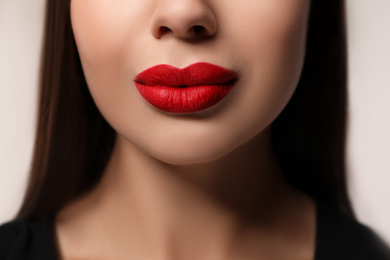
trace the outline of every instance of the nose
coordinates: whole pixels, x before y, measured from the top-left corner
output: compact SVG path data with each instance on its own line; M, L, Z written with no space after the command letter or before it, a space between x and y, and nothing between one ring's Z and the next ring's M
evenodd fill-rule
M155 38L159 39L167 35L172 34L174 37L185 40L200 40L211 37L217 33L217 23L215 15L211 8L202 0L159 0L151 20L151 26L152 34Z

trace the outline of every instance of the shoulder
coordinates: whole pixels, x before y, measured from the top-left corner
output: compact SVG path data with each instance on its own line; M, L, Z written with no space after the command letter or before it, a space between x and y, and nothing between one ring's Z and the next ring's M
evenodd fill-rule
M354 219L343 214L334 208L325 204L319 203L317 207L318 212L317 223L317 241L316 260L332 260L345 259L364 260L368 259L373 260L390 260L390 249L380 237L368 227L360 223Z
M18 260L53 259L54 251L54 242L51 235L53 230L51 228L49 217L41 217L43 218L29 219L19 219L11 221L0 226L0 260Z

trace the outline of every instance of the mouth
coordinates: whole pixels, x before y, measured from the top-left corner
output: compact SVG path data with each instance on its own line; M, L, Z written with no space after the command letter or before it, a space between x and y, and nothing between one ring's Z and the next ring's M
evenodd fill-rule
M182 69L169 65L164 64L155 66L145 70L137 75L134 80L134 84L141 95L149 104L158 109L166 112L175 113L194 113L206 109L215 105L221 101L232 89L238 79L238 75L233 71L216 65L204 62L198 62Z

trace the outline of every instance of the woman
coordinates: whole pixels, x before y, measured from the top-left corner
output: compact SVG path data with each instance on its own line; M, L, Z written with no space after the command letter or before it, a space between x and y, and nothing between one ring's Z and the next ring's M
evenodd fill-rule
M343 1L318 1L300 0L280 1L253 0L240 2L232 1L178 0L124 1L48 0L42 68L38 128L29 186L21 209L16 220L0 228L0 259L327 259L387 259L384 247L371 231L354 220L346 189L344 154L346 110L346 61Z

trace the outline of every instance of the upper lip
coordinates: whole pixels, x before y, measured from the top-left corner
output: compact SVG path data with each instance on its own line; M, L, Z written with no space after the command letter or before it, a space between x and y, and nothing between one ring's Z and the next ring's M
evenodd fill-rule
M237 80L238 76L234 71L212 64L204 62L198 62L181 69L170 65L163 64L154 66L143 71L137 75L134 81L140 84L152 86L188 87L206 85L223 85L231 82Z

